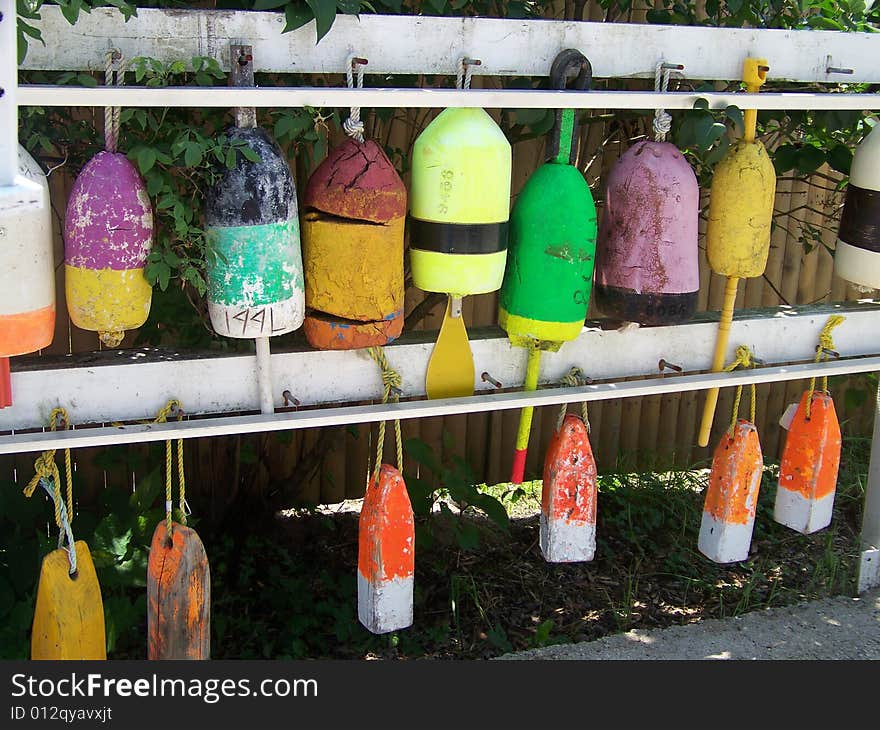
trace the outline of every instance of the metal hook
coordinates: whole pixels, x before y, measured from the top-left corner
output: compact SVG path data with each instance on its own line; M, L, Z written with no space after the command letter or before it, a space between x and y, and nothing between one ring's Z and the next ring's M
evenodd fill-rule
M685 67L684 64L674 64L665 62L661 64L661 68L665 70L683 71Z
M481 380L484 382L488 382L495 386L494 387L499 389L503 387L503 384L490 375L486 370L481 375Z
M293 407L297 408L302 404L299 400L292 396L291 391L286 389L282 394L283 399L284 407L288 407L292 405Z
M662 373L665 369L669 369L679 373L683 373L683 367L669 362L665 359L661 358L658 363L658 368Z
M565 49L558 54L552 64L550 72L550 85L552 89L560 90L589 91L592 85L592 67L590 62L578 49ZM568 156L560 148L565 109L557 109L555 115L555 121L553 130L547 142L547 159L563 163L566 157L569 164L575 164L577 151L575 144L571 144L571 148ZM577 140L577 116L576 113L571 121L571 141ZM569 82L573 75L573 81Z

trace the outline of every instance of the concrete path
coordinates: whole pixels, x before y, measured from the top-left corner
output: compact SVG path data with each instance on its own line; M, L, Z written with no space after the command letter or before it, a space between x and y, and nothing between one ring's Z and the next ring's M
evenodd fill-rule
M667 659L880 659L880 590L873 590L856 599L841 596L792 606L753 612L730 619L711 619L688 625L648 631L636 630L594 641L549 647L506 655L499 659L566 659L589 660L619 659L626 660Z

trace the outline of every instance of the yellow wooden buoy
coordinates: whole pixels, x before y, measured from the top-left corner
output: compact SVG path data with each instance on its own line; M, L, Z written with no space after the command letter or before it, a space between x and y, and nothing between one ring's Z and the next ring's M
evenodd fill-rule
M764 271L769 253L770 235L776 183L775 170L763 144L755 139L757 110L748 108L744 112L744 138L732 145L715 170L711 187L709 215L706 237L707 257L713 272L727 277L727 281L712 364L712 372L720 372L724 364L739 279L760 276ZM743 79L749 92L754 93L764 84L769 68L765 59L747 58L743 67ZM699 446L707 446L718 397L718 388L708 390L698 441Z

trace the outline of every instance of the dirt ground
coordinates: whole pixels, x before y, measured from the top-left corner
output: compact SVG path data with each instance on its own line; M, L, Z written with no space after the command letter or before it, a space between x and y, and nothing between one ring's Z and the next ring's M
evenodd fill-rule
M880 588L856 598L840 596L779 608L764 609L727 619L706 619L698 623L655 630L638 629L593 641L553 646L505 655L499 659L653 660L658 659L772 659L823 659L880 660Z

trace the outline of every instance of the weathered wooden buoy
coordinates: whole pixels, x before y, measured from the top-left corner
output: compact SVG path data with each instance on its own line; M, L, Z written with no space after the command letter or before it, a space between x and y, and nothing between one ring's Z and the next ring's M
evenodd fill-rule
M74 545L76 556L76 573L71 575L68 551L60 548L51 552L43 559L37 593L31 640L31 658L35 660L106 660L106 646L104 612L100 588L88 545L83 541L76 541Z
M562 425L553 436L548 447L544 463L540 522L540 544L543 557L550 563L591 561L595 555L597 494L596 483L596 466L589 440L588 428L584 420L569 413L564 418Z
M841 433L833 401L828 393L806 391L800 400L789 428L780 465L778 485L774 508L774 520L803 534L810 534L826 527L831 523L841 451Z
M236 153L236 165L231 169L226 169L208 195L206 203L206 220L208 236L218 255L209 259L207 301L212 326L217 333L227 337L248 339L280 335L293 331L302 325L304 314L304 292L298 218L294 181L288 164L279 147L263 129L231 127L227 132L228 137L245 145L259 156L260 162L251 162L240 152Z
M79 328L99 332L102 342L110 348L120 344L126 330L136 329L144 324L150 312L152 288L144 276L146 259L152 247L153 213L145 185L134 165L121 153L102 151L90 160L77 177L69 197L65 217L65 286L68 311L72 322Z
M55 317L55 288L50 198L46 175L24 147L18 146L18 182L27 186L31 199L42 200L43 206L13 209L11 213L4 215L2 223L5 233L0 251L0 356L5 358L35 352L51 344L54 335Z
M583 328L592 286L597 230L595 205L589 187L580 171L575 166L576 119L574 109L560 109L548 144L549 160L532 174L521 191L511 214L510 239L506 269L500 296L499 322L513 345L526 348L528 356L524 388L536 390L542 351L558 351L563 343L577 338ZM590 63L580 52L570 49L561 52L554 61L550 75L552 88L565 89L569 75L575 75L574 89L582 90L589 88L592 76ZM521 413L511 479L516 485L523 481L533 409L527 406Z
M188 527L173 521L170 538L166 523L162 521L157 525L152 538L148 564L147 598L148 604L148 659L169 659L205 660L210 658L210 568L204 547L197 533Z
M304 331L310 344L320 349L350 349L388 344L401 334L403 323L403 266L404 226L407 208L405 185L378 143L350 138L334 149L312 175L305 190L302 236L306 313Z
M493 292L501 286L506 264L512 163L511 146L494 120L482 108L450 108L442 111L420 134L413 147L410 210L410 262L415 286L426 291L448 294L446 313L427 368L426 391L429 398L438 398L473 395L475 383L473 360L462 315L462 296ZM459 88L469 88L470 72L464 65L458 81Z
M386 633L411 626L413 619L414 558L414 518L405 483L399 471L388 464L382 464L377 477L373 475L366 491L359 520L358 576L358 616L361 623L370 631L377 634Z
M834 270L838 276L857 285L873 289L880 288L880 219L880 130L880 123L876 125L857 147L854 153L834 257Z
M695 174L683 155L673 144L659 141L642 141L629 148L615 164L606 183L605 205L597 243L595 295L596 305L608 316L645 325L671 325L690 320L696 308L699 285L698 231L699 189Z
M727 278L712 365L712 372L720 372L724 363L739 279L761 276L766 266L769 250L772 216L775 198L776 175L774 167L762 143L755 139L757 109L745 109L744 114L744 138L732 145L715 169L711 189L706 241L708 263L714 272ZM746 59L743 76L748 91L756 93L765 80L769 67L764 59ZM708 389L698 439L699 446L708 445L719 389Z
M732 433L725 431L714 453L707 492L705 498L697 548L707 557L717 563L729 563L747 559L752 538L757 501L763 470L763 457L755 424L740 418Z

